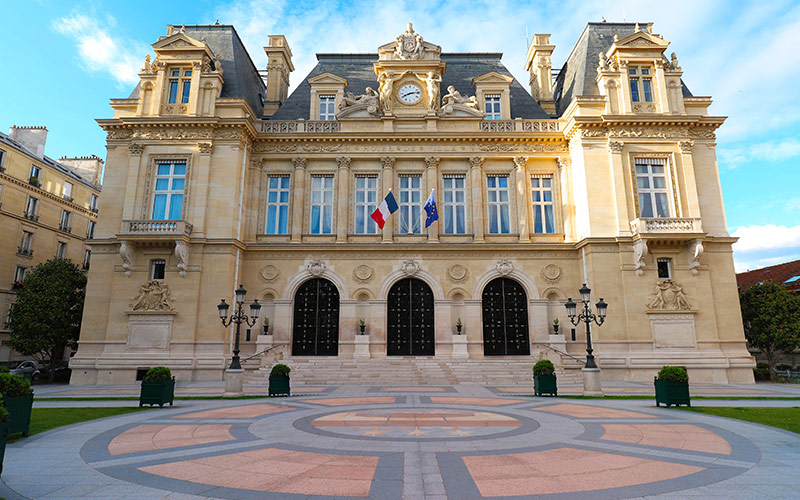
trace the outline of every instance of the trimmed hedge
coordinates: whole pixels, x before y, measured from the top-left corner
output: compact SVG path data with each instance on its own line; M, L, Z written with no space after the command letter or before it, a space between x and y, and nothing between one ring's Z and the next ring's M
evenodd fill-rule
M688 376L685 369L680 367L674 366L664 366L658 373L657 379L662 381L677 382L683 383L688 382Z
M280 363L275 365L274 365L271 371L271 376L288 376L292 368L284 364Z
M553 363L549 360L544 359L539 361L534 365L533 370L533 375L554 375L555 369Z
M150 368L146 374L144 380L150 382L172 380L171 370L167 367L161 366L155 366L157 367Z
M33 393L30 382L21 375L6 373L0 373L0 394L4 395L9 398L19 397L32 395Z

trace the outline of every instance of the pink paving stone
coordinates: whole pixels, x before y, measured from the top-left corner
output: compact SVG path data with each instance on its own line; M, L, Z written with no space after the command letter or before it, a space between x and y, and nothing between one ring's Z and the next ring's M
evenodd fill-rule
M667 425L647 424L603 424L606 433L600 438L606 440L694 451L729 455L733 452L730 443L718 434L698 426L689 424L671 424Z
M256 404L217 409L190 413L177 416L173 418L253 418L278 412L290 410L290 408L269 404L263 403L261 404Z
M374 397L352 398L333 398L327 399L299 400L304 402L329 406L341 406L361 404L379 404L396 403L396 397L392 396L386 396L384 397Z
M621 487L672 479L704 470L700 467L585 450L562 448L553 450L515 454L463 457L464 462L482 496L536 495L574 492ZM512 458L511 463L498 462L502 458ZM526 465L517 465L519 460Z
M216 425L141 425L128 430L114 437L108 445L109 454L114 455L147 451L233 440L234 438L230 433L230 425Z
M262 491L316 495L368 496L377 466L378 457L344 455L294 451L269 448L264 449L142 467L138 470L159 476L190 481L195 483Z
M498 406L526 402L525 400L499 399L482 398L460 397L453 397L431 396L430 398L432 403L443 404L458 404L471 405Z
M572 416L578 418L655 418L655 416L636 412L604 408L593 406L573 404L557 404L553 405L534 408L537 411L544 411L562 414Z

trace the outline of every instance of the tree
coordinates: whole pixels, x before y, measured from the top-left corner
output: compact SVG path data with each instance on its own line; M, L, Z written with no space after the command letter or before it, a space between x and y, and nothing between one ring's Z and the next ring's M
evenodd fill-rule
M775 365L782 353L790 353L800 346L800 296L795 295L772 281L767 281L761 284L754 285L740 293L740 301L744 326L745 336L750 346L757 348L765 355L771 376L775 376Z
M75 348L78 340L85 296L86 274L71 261L62 259L53 259L35 266L27 275L22 286L18 291L17 300L11 311L10 324L10 343L12 348L22 354L33 357L48 367L48 379L52 382L59 356L67 346Z

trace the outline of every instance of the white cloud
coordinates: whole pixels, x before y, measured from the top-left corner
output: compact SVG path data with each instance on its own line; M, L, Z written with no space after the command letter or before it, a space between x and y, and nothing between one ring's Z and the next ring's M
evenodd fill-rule
M800 140L793 138L780 139L762 142L745 146L730 148L718 148L720 164L729 168L735 168L741 165L754 161L765 161L774 162L783 161L797 157L800 157Z
M143 44L112 36L99 19L79 12L74 12L68 16L54 20L51 25L55 31L72 39L77 46L80 60L85 69L91 72L104 72L109 74L121 85L129 85L139 83L138 73L145 54L149 52L148 47ZM115 26L114 18L107 18L106 22L107 26Z
M800 259L800 225L790 226L768 224L764 225L742 226L731 233L740 240L733 245L735 265L737 272L763 267L793 260Z

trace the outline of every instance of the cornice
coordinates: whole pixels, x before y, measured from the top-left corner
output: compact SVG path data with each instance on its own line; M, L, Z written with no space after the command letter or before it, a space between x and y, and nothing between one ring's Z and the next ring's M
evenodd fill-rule
M584 137L604 138L611 137L672 138L715 139L714 131L722 125L728 117L722 116L688 115L601 115L599 116L574 116L567 120L564 132L565 140L570 140L579 132Z
M75 212L79 212L87 216L92 220L96 220L98 214L73 202L68 201L63 198L41 188L38 188L25 181L19 179L6 173L0 173L0 178L8 182L32 191L37 196L47 198L73 210ZM100 190L96 190L99 194Z
M257 133L252 120L244 118L195 117L128 117L96 120L100 127L109 134L108 141L136 139L148 140L157 137L149 137L147 133L157 130L188 130L195 131L194 135L190 134L183 136L175 134L170 139L180 140L217 139L234 139L219 132L223 131L240 130L252 141L256 137ZM204 131L204 133L195 133L198 131Z

